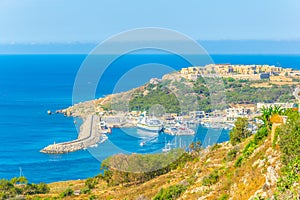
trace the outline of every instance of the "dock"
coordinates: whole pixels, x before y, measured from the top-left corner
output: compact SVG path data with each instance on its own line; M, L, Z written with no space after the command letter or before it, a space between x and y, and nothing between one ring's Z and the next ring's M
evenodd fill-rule
M60 143L55 143L48 146L41 150L40 152L50 154L62 154L72 152L83 149L85 149L98 143L102 141L101 137L105 136L103 132L100 129L98 125L99 119L99 117L95 115L88 115L84 120L84 122L80 128L80 132L78 136L78 139L72 141Z

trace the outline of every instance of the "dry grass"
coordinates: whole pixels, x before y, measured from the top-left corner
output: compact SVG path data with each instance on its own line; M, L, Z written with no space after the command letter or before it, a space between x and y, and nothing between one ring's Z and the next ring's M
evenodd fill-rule
M251 165L258 160L261 160L268 156L266 152L271 146L270 135L262 146L261 146L247 159L245 159L241 167L234 167L234 163L236 159L230 162L225 161L225 158L230 150L233 148L231 144L227 143L223 143L221 147L212 151L210 150L204 150L201 156L195 161L187 163L184 168L180 169L174 170L164 175L162 175L142 184L125 187L126 186L116 186L110 187L103 181L99 182L96 188L92 190L92 194L97 196L98 199L135 199L143 197L145 199L151 199L159 192L161 188L165 188L179 183L183 181L191 183L190 185L180 199L196 199L203 196L207 199L217 199L225 194L229 194L232 199L247 199L253 195L257 190L261 189L265 182L266 166L260 167ZM58 195L63 191L68 188L75 190L80 190L84 185L84 181L80 180L76 181L71 181L54 183L50 184L51 194L46 196L53 196ZM215 170L219 171L219 178L218 182L210 186L202 186L202 178L206 176ZM88 199L89 195L81 195L79 196L73 196L68 199ZM241 152L244 147L253 137L250 137L240 145Z

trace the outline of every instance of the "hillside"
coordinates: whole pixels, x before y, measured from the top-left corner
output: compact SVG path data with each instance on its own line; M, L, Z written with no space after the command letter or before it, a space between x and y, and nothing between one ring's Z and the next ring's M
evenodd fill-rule
M162 79L152 79L147 83L141 87L135 88L129 91L116 94L112 94L105 97L77 104L68 108L58 111L68 115L83 117L88 114L93 114L103 112L110 114L123 113L133 111L148 111L154 106L159 104L164 107L165 113L175 113L182 114L196 110L202 110L206 112L211 112L217 110L223 110L229 107L233 104L249 104L279 102L289 102L294 101L293 91L299 82L294 82L275 84L268 79L256 80L238 80L231 78L213 77L199 77L195 80L189 80L184 78L178 71L170 74L166 74Z
M135 200L158 199L236 199L300 199L300 174L299 165L300 149L298 144L300 140L299 127L300 116L298 112L289 110L284 111L279 108L264 109L262 117L264 123L256 133L250 136L242 132L238 132L241 126L240 122L247 119L240 119L235 123L236 127L230 134L231 137L229 142L214 145L205 149L202 148L200 143L190 145L190 151L182 154L177 161L174 162L166 168L153 172L136 174L135 173L120 171L108 166L126 160L126 166L137 165L139 155L134 154L130 155L119 155L111 157L105 161L103 166L106 172L102 175L82 181L69 181L49 184L50 190L49 194L38 196L42 198L59 198L69 190L73 191L77 191L81 190L81 194L75 195L64 195L66 199L131 199ZM153 162L163 162L158 160L156 155L147 155L143 159L148 158L149 164ZM288 121L284 124L282 120L282 113L288 117ZM237 136L242 142L236 142Z

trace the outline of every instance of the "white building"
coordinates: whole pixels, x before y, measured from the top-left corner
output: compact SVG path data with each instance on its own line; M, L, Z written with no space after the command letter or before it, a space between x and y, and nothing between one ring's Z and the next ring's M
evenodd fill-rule
M248 117L250 115L251 111L251 109L249 108L239 107L237 108L230 108L226 109L226 117L228 121L235 121L237 118L242 117Z
M294 103L257 103L257 110L260 111L263 107L267 108L277 106L279 106L283 109L293 108L294 107Z

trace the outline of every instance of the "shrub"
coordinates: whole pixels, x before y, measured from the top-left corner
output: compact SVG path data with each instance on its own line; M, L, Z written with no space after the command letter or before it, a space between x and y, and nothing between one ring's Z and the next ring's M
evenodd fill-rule
M87 187L83 187L80 191L81 194L87 194L91 193L91 189Z
M74 191L70 188L67 189L60 194L60 197L63 198L68 196L72 196L74 193Z
M254 136L254 140L255 144L259 144L259 142L266 138L268 134L268 131L266 126L262 126L257 132Z
M90 189L96 188L95 187L98 183L97 179L95 178L88 178L85 182L85 186L89 188Z
M225 200L229 199L229 195L228 194L224 194L218 199L221 200Z
M102 163L102 167L105 171L104 172L103 179L110 185L128 184L129 183L139 184L152 179L160 175L167 173L172 170L182 167L189 161L193 161L194 157L190 154L181 149L174 149L167 153L151 154L146 155L138 154L127 155L121 154L115 155L106 159ZM136 170L138 173L131 172ZM118 170L117 168L113 166L118 166ZM144 172L138 172L143 170Z
M227 162L228 161L231 161L235 159L237 154L239 151L239 147L235 147L229 151L226 157Z
M209 149L212 151L213 151L221 147L221 145L216 143Z
M243 159L243 156L240 156L236 161L234 165L236 167L240 167L242 163Z
M154 200L173 200L178 198L187 188L186 186L179 184L178 185L174 185L167 188L162 188L158 193L153 199Z
M89 198L89 200L96 200L97 198L98 197L94 195L90 195Z
M207 186L213 185L214 184L218 182L219 178L219 174L218 170L214 170L214 171L209 174L209 175L204 177L202 180L202 185Z
M255 140L251 140L245 147L243 151L243 157L248 158L254 151L257 147L257 146L254 141Z

